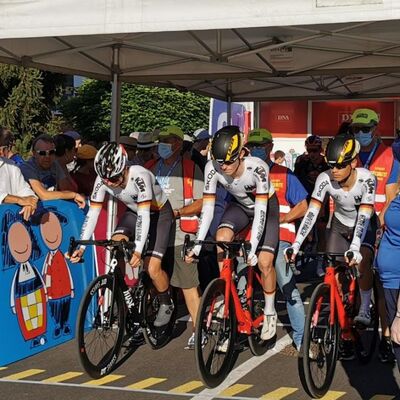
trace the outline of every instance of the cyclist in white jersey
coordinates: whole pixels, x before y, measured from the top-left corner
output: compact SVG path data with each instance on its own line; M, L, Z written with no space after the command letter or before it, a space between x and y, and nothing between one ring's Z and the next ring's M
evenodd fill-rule
M373 249L378 221L374 209L374 205L376 182L374 175L368 170L364 168L356 168L358 155L360 147L354 136L342 133L329 142L326 151L326 157L330 170L322 173L318 176L311 199L308 210L301 223L294 243L291 248L285 249L285 255L289 249L293 250L293 260L316 221L324 198L327 193L332 197L335 207L331 227L327 235L327 252L343 252L346 262L350 262L347 256L348 252L352 252L354 256L349 265L358 264L361 276L359 280L361 303L359 314L354 318L355 322L368 326L371 322L370 311L370 303L372 286L365 276L372 273L370 265L364 261L361 252L362 245Z
M106 194L113 196L124 203L128 208L120 220L112 236L112 240L127 240L134 239L135 247L130 263L132 268L138 267L141 260L144 255L144 266L147 270L157 291L160 302L160 306L154 326L163 326L169 322L174 306L171 301L169 290L169 279L167 273L161 269L161 261L168 245L170 231L174 226L174 214L166 196L150 171L138 165L128 167L126 152L122 145L112 142L103 146L98 152L94 161L97 177L92 191L90 208L83 225L80 240L90 239L94 231ZM79 262L86 247L80 246L71 256L71 262ZM147 241L146 254L143 253Z
M221 185L234 197L226 208L216 234L217 241L232 241L235 235L247 227L252 223L250 240L251 248L248 258L248 264L255 266L257 262L262 275L262 284L265 297L264 320L261 336L262 340L269 340L275 336L277 315L275 309L276 276L274 266L274 258L277 250L279 239L279 207L276 195L269 179L269 166L259 158L251 157L245 157L247 150L243 148L242 134L237 126L227 126L216 132L211 145L211 153L212 159L206 164L204 176L205 180L201 220L197 236L197 240L203 240L206 236L214 216L215 199L217 184ZM202 246L197 244L187 258L188 263L192 261L194 255L198 256ZM220 269L223 264L220 259ZM223 250L219 249L220 255Z

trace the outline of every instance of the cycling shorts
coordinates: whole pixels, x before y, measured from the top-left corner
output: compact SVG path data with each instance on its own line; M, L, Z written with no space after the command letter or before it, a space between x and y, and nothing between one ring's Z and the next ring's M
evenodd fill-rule
M171 232L175 231L175 220L173 210L168 200L159 211L150 213L150 225L147 244L144 251L145 255L162 259L167 249ZM120 219L116 228L113 234L122 234L127 236L130 240L134 240L137 216L137 214L128 208Z
M327 232L327 252L331 252L344 253L348 250L352 241L355 227L349 227L343 224L334 216L332 220L331 227ZM375 242L376 238L376 232L379 226L379 220L375 213L370 219L365 237L361 245L370 249L374 251Z
M278 248L279 238L279 205L276 194L274 195L268 200L266 223L263 234L259 242L257 250L260 251L264 251L275 254ZM235 234L239 233L252 223L254 214L254 210L246 208L244 206L233 200L227 207L221 219L218 229L223 228L228 228L234 231Z

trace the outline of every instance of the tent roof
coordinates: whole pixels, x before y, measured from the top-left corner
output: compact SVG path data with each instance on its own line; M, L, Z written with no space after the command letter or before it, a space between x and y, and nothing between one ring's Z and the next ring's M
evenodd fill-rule
M110 80L114 70L118 69L122 81L143 83L194 91L217 98L239 101L303 98L325 99L331 98L385 97L398 95L400 84L400 37L399 32L400 2L393 0L267 0L229 1L229 9L225 2L176 0L169 2L158 0L149 1L97 0L65 0L61 2L46 0L16 0L0 3L0 62L13 63L55 71ZM118 66L113 58L114 48L119 48Z

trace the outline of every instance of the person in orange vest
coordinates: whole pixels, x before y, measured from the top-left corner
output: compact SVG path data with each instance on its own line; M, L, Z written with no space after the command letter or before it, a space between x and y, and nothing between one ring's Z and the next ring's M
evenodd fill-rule
M194 327L200 302L198 269L195 264L188 266L182 259L181 254L186 233L193 234L197 232L198 224L198 216L202 210L203 174L199 167L190 159L182 157L182 152L184 137L183 131L178 126L164 126L159 133L158 151L160 159L156 161L151 161L144 166L153 172L158 182L171 204L177 221L175 235L170 240L168 249L163 259L163 266L168 272L172 272L171 285L182 289L186 304L193 323L193 333L189 339L186 349L194 349Z
M375 175L377 182L375 200L375 208L376 212L379 216L380 223L384 227L384 214L387 207L396 195L398 177L400 170L400 164L394 156L392 148L385 145L376 134L376 132L379 122L379 117L375 110L364 108L354 110L351 119L350 130L360 144L361 148L359 155L359 165L371 171ZM383 300L379 302L379 313L381 318L382 332L382 337L379 349L379 359L383 362L394 362L394 357L390 340L390 332L388 324L386 320L386 314L384 302L383 290L378 283L378 289L380 297ZM359 280L360 288L366 290L372 290L372 283L373 279L372 268L364 271L362 278ZM373 266L374 256L374 249L365 247L361 247L363 259L367 262L367 265Z
M275 190L279 202L280 220L279 237L280 237L278 253L275 262L275 267L278 286L284 295L286 302L289 317L293 330L293 343L296 349L300 350L303 338L305 318L304 306L299 292L296 286L296 282L291 269L289 269L289 274L286 276L286 263L283 253L284 249L291 246L295 238L295 226L294 221L304 216L307 209L307 199L308 193L293 172L287 168L271 161L270 154L273 148L273 141L272 134L266 129L261 128L252 130L249 134L246 147L248 147L253 157L258 157L267 163L270 169L270 178Z

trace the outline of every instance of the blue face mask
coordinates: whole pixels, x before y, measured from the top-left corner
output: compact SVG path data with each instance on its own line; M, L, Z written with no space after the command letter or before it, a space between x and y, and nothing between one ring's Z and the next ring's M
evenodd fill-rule
M255 147L251 149L251 156L259 158L263 160L264 162L266 159L266 153L265 148L261 147Z
M354 134L355 138L360 144L362 148L363 147L369 146L373 139L372 132L359 132Z
M158 146L158 153L162 159L167 159L172 156L173 153L171 144L163 143L159 143Z

